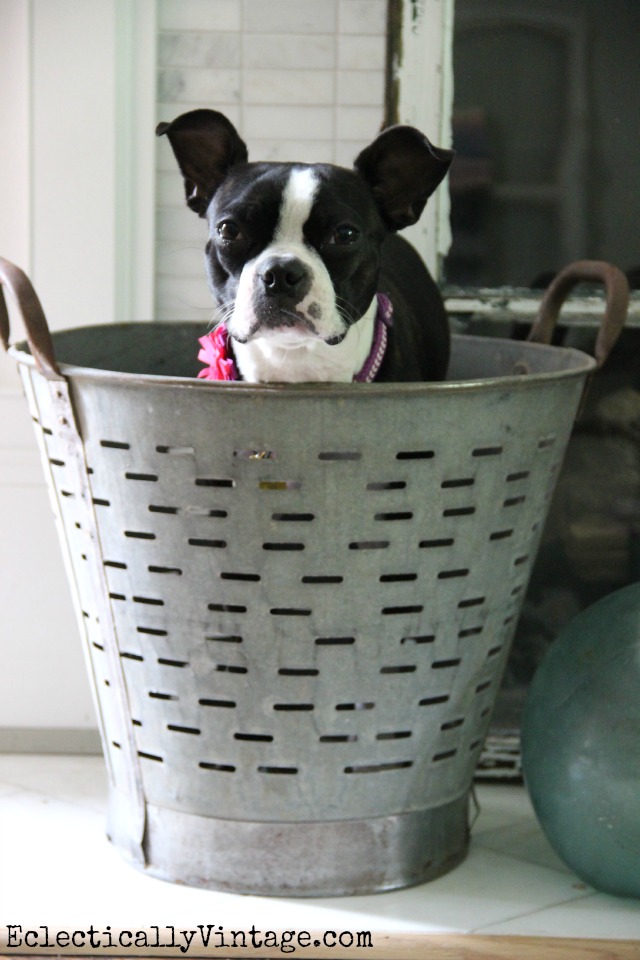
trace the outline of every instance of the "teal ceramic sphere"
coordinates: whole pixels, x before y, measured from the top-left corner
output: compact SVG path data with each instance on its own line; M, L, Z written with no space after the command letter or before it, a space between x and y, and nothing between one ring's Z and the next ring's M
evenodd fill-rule
M530 687L522 727L522 761L525 780L535 812L548 839L559 856L583 880L600 891L627 897L640 897L640 584L635 584L610 595L582 612L561 631L539 668Z

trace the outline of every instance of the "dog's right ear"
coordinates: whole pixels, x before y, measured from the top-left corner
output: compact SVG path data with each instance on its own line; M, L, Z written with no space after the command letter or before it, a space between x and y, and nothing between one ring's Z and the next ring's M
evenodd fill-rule
M236 164L246 162L248 158L247 148L230 121L221 113L206 109L198 109L181 115L170 123L159 123L156 129L156 136L167 134L184 180L187 205L203 218L213 196L231 168Z
M419 130L407 125L390 126L382 131L374 141L359 154L354 163L355 169L369 185L383 218L389 229L395 231L416 223L423 211L428 199L446 175L454 156L454 151L434 146Z

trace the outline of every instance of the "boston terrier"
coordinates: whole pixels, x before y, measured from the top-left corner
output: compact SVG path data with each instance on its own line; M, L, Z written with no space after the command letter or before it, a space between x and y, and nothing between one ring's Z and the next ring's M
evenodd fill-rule
M209 237L206 247L206 266L210 288L217 306L215 329L201 340L200 359L209 365L198 375L212 379L241 379L252 382L438 381L445 377L449 353L449 330L443 302L436 285L415 250L395 232L418 221L428 199L446 175L454 152L433 146L421 132L405 124L387 128L357 156L352 170L329 164L248 162L247 148L228 118L214 110L195 109L157 127L156 134L167 134L184 180L187 205L209 223Z

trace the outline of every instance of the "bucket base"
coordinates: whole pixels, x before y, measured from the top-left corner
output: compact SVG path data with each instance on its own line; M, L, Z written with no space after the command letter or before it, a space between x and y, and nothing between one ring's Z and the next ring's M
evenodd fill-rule
M466 857L469 840L467 795L440 807L370 819L306 822L267 822L237 821L197 816L149 804L144 845L146 864L142 869L158 878L191 886L241 894L290 897L320 897L370 894L414 885L443 876ZM113 792L110 799L109 837L125 856L130 844L127 828L126 799Z

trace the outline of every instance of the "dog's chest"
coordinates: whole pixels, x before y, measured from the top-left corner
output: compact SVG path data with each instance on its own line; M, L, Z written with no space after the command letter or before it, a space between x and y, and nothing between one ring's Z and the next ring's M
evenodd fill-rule
M307 339L301 342L290 336L274 334L244 343L233 343L233 350L238 368L244 380L255 382L351 382L365 364L372 347L376 309L375 300L361 320L351 327L342 342L336 345L329 345L318 339Z

